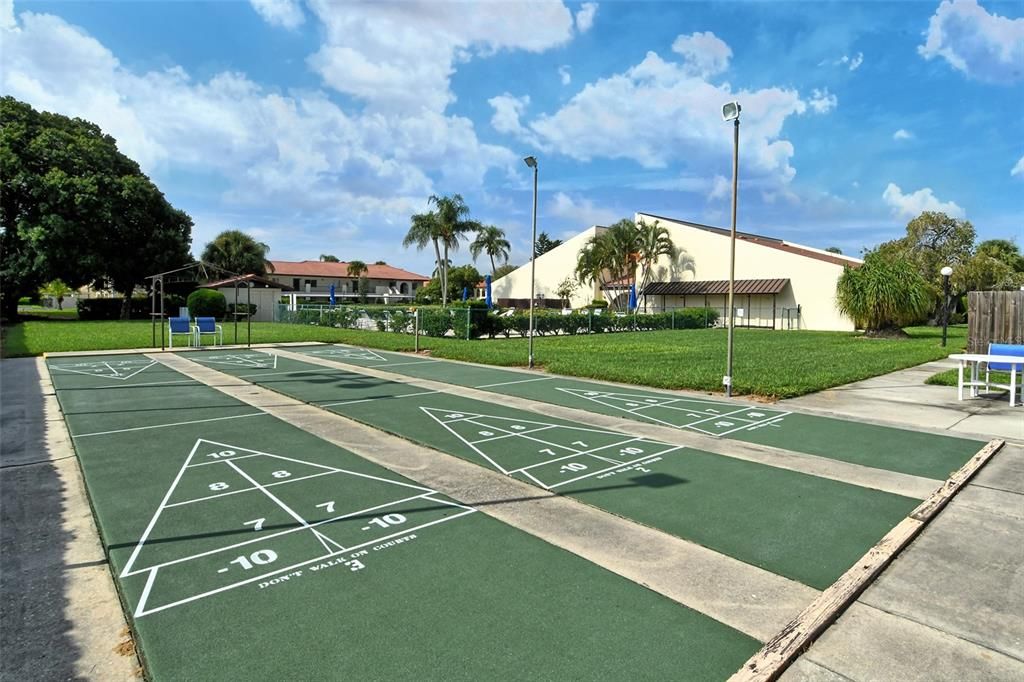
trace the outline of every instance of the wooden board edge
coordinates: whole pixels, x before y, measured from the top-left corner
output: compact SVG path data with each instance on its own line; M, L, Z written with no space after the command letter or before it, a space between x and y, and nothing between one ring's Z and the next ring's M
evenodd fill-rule
M992 439L905 518L891 530L854 565L769 641L729 678L729 682L764 682L775 680L830 626L949 501L1006 442L999 439Z

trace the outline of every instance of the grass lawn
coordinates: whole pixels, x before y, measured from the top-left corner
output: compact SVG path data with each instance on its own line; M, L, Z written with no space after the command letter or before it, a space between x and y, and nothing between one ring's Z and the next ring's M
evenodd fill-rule
M957 387L958 383L958 369L951 369L933 375L924 382L927 384ZM990 376L990 381L994 383L1003 384L1009 384L1011 375L1007 372L992 372ZM965 369L965 379L969 377L969 369Z
M928 327L907 328L910 339L894 340L867 339L853 333L800 331L736 330L734 369L734 392L780 398L801 395L938 359L962 350L966 342L966 326L950 327L948 347L940 347L941 329ZM535 360L543 368L554 373L658 387L720 391L725 364L726 330L710 329L606 334L589 336L539 337L535 340ZM4 356L38 355L45 352L150 347L153 341L150 323L146 320L124 322L32 320L4 328ZM319 341L340 342L397 351L413 350L413 338L407 335L278 323L253 323L253 342ZM525 366L528 346L525 339L468 340L421 338L420 349L429 349L434 356L504 366ZM225 324L225 343L235 342L233 325ZM245 343L245 326L240 324L238 341Z

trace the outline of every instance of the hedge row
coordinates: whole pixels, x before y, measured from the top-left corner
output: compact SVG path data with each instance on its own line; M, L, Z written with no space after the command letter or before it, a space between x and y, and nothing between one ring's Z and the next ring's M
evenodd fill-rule
M690 308L673 312L619 316L612 314L596 314L591 311L578 311L567 315L546 310L535 310L534 327L538 335L570 335L627 331L645 331L669 329L694 329L714 326L719 316L718 311L710 308ZM498 337L525 336L529 329L529 312L520 310L509 316L492 313L481 305L472 304L447 308L419 308L419 330L422 335L441 338L451 332L456 338L469 339L483 337L493 338ZM285 312L281 319L285 322L344 328L359 328L400 333L413 333L415 313L395 307L370 308L346 307L331 309L303 309Z
M81 299L77 301L78 319L83 320L119 320L124 298L117 298L103 298ZM151 299L147 297L131 298L130 315L132 319L149 319L152 305ZM185 302L181 296L167 294L164 299L164 308L168 315L175 315L179 307L183 306Z

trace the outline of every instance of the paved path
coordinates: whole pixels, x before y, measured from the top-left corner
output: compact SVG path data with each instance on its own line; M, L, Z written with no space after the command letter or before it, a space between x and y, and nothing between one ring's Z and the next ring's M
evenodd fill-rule
M126 625L96 529L78 465L42 359L26 358L0 361L0 651L0 680L62 680L73 679L136 680L139 665L127 634Z
M1024 407L1010 408L1005 397L957 401L955 387L924 385L925 378L956 365L949 361L939 361L783 402L800 410L812 409L914 427L1005 439L1009 442L858 600L809 650L782 679L851 680L899 679L914 680L991 680L989 664L1002 660L1013 679L1024 679L1024 433Z

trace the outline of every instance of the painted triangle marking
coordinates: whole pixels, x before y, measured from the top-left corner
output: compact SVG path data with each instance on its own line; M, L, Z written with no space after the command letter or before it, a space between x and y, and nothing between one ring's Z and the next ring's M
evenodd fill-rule
M102 361L83 363L76 363L72 365L52 364L51 368L62 371L109 379L126 380L155 365L156 361L148 360L138 367L138 361ZM136 366L132 367L133 362Z
M387 363L388 359L380 355L373 350L354 347L346 347L337 346L326 349L321 349L310 351L311 355L340 358L345 359L358 359L383 362L381 363Z
M210 356L205 357L199 354L185 356L195 361L204 364L239 367L257 369L277 369L278 355L270 353L241 353L239 354L229 354Z

